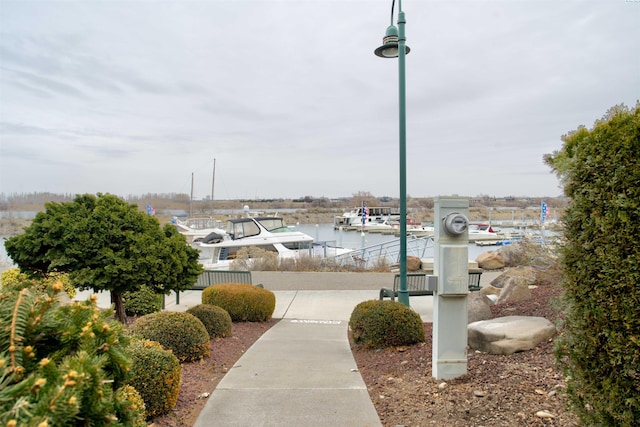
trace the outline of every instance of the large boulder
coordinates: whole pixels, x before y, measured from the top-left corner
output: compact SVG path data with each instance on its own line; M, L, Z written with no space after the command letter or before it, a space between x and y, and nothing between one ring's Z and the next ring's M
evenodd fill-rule
M480 254L475 260L480 268L487 270L496 270L501 269L505 267L505 262L501 254L497 251L490 251Z
M506 266L513 266L517 265L525 260L526 256L526 250L523 244L515 243L517 244L513 244L502 246L498 249L498 252L501 256L504 261Z
M521 301L531 299L532 295L529 287L535 283L535 270L530 267L517 267L508 269L504 273L492 280L491 284L493 287L501 289L500 293L496 301L496 304L507 302Z
M546 319L541 317L519 316L508 316L487 320L478 321L468 324L468 344L470 348L492 354L509 355L519 351L529 350L536 347L540 343L553 337L557 332L555 325Z
M522 278L514 277L508 281L502 289L495 303L498 304L509 302L524 301L532 298L531 290L525 281Z
M502 273L491 281L491 285L497 288L504 288L505 284L506 284L514 279L525 282L527 285L531 285L535 284L536 278L536 272L534 268L527 266L521 266L517 267L509 268Z
M480 292L471 292L468 297L468 323L489 319L491 316L491 310L490 308L493 303L486 295Z
M422 266L422 262L420 258L419 257L411 256L407 256L406 260L407 262L407 271L414 272L421 270Z

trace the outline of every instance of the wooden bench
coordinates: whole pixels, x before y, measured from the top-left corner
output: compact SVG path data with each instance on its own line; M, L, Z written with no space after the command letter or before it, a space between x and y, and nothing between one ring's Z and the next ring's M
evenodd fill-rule
M198 278L196 282L189 290L203 290L210 286L223 283L233 283L252 284L251 271L242 271L206 270ZM180 304L179 292L176 292L176 304ZM163 309L164 307L164 295L163 297ZM261 287L263 285L257 285Z
M407 273L407 290L409 296L418 296L433 295L433 291L426 290L426 273ZM380 289L380 301L387 297L394 301L398 295L400 284L400 274L396 274L394 277L393 289L385 288ZM482 273L482 269L469 269L469 280L468 287L469 291L478 291L480 288L480 281Z

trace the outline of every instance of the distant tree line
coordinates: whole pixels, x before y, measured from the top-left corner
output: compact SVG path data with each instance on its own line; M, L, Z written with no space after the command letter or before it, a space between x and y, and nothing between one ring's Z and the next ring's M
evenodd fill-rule
M240 209L247 204L253 209L281 209L302 208L309 209L313 208L322 209L348 209L364 204L368 206L382 206L399 207L399 199L388 196L377 197L369 192L359 191L348 197L335 198L306 196L290 199L279 198L257 199L217 200L211 201L208 197L202 200L192 200L187 193L148 193L140 195L128 194L123 200L137 205L144 210L146 204L150 204L159 212L163 210L182 210L200 215L216 209ZM32 193L0 193L0 211L20 210L31 211L41 211L46 203L51 202L57 203L73 201L76 195L71 193L58 194L47 192L34 192ZM470 198L470 207L507 207L523 209L533 206L539 206L542 200L546 202L549 208L565 208L567 204L567 197L553 197L539 198L523 197L519 198L511 197L500 198L486 195L480 195ZM433 197L412 197L407 195L407 207L414 209L433 209Z

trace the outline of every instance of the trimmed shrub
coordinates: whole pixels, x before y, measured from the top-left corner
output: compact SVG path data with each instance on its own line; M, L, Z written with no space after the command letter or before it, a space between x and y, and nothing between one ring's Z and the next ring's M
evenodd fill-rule
M135 425L141 416L134 396L117 391L124 383L131 364L127 348L129 341L120 323L108 320L108 313L99 309L95 303L95 299L60 306L55 294L63 288L58 282L45 294L35 292L31 286L5 288L0 294L0 390L0 425L47 425L51 426L84 425L102 426L111 425L114 417L123 425Z
M123 300L123 304L126 314L130 316L140 316L161 311L162 307L162 295L156 293L150 288L143 284L138 291L125 292L122 294Z
M33 277L21 272L19 268L11 268L4 271L0 276L0 288L19 285L26 282L39 292L46 292L48 287L58 282L61 283L64 292L71 298L75 297L77 290L71 285L68 273L60 273L58 272L45 274L44 276L33 276Z
M117 390L115 395L116 405L120 413L128 413L129 426L134 427L147 427L146 418L146 412L144 400L138 391L133 387L131 385L125 384Z
M167 413L173 409L177 402L180 389L181 373L180 361L170 352L164 349L158 342L143 339L133 341L129 348L133 362L131 378L127 383L135 388L144 401L147 417L153 417Z
M171 350L180 362L189 362L209 356L210 348L210 338L205 327L197 317L185 312L177 312L163 311L139 317L130 327L131 333L153 341L158 341L166 350Z
M419 314L400 302L387 300L372 300L360 303L354 309L350 318L349 324L354 342L363 344L365 347L376 348L404 345L409 345L425 341L425 331Z
M556 342L557 358L564 368L567 379L567 393L573 410L579 417L582 425L597 426L627 426L638 425L640 418L640 317L637 310L640 297L640 135L640 102L631 110L623 106L615 106L589 130L581 127L562 138L564 142L562 150L546 158L565 184L564 191L570 202L563 219L565 227L566 244L562 250L562 261L565 278L563 285L566 305L566 331Z
M247 284L231 283L213 285L205 289L202 294L202 302L220 307L227 311L234 322L240 322L244 321L255 322L262 322L270 319L275 309L275 294L260 287Z
M198 318L204 325L210 337L227 337L232 335L232 321L228 312L222 308L218 306L207 304L200 304L190 308L186 312Z

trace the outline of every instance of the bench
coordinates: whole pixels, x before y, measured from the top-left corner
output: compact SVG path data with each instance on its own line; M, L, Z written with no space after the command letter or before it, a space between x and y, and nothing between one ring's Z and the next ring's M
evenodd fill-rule
M207 270L198 276L196 283L188 290L203 290L210 286L223 283L233 283L252 284L251 271L241 271ZM179 292L176 292L176 304L180 304ZM164 307L164 294L163 296L163 309ZM261 287L263 285L257 285Z
M426 273L407 273L407 290L409 296L418 296L433 295L432 291L426 289ZM393 289L385 288L380 289L380 301L387 297L394 301L398 295L400 284L400 274L396 274L394 277ZM482 269L469 269L469 280L468 287L469 291L477 291L481 289L480 282L482 273Z

